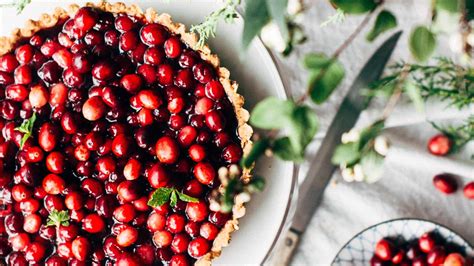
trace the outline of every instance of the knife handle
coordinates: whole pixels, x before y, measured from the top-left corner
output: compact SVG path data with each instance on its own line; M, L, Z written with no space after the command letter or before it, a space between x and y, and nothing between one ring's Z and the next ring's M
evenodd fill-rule
M290 229L290 230L287 231L285 236L280 246L276 251L278 252L276 252L271 260L271 265L284 266L286 266L290 265L291 260L298 245L300 240L300 234Z

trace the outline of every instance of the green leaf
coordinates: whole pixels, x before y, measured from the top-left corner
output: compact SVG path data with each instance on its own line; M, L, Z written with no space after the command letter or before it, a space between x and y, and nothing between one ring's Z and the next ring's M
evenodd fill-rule
M221 211L225 213L227 213L231 211L234 203L234 197L236 193L236 191L241 190L239 189L240 181L236 178L234 178L230 180L229 181L226 188L225 186L224 194L223 192L221 203Z
M289 33L288 26L286 18L286 13L288 2L288 0L266 0L269 13L271 17L275 22L278 27L283 38L286 42L289 40Z
M312 70L319 70L325 68L326 68L332 63L331 58L328 58L325 54L321 53L310 53L306 54L303 60L303 64L305 68Z
M269 11L267 5L266 0L252 0L250 1L246 1L245 16L244 27L242 39L242 45L244 50L246 50L250 44L253 39L270 20L271 19Z
M244 157L242 158L241 162L241 166L245 168L250 168L253 164L265 151L269 146L269 142L268 139L261 139L254 142L252 148L248 154Z
M421 93L421 89L411 80L407 80L405 83L403 88L407 94L407 95L413 103L418 112L422 112L424 109L424 104L423 99Z
M371 42L377 38L378 36L384 32L394 28L397 26L397 21L395 16L390 12L386 10L382 10L378 15L375 21L374 26L371 31L370 31L366 37L367 40Z
M251 193L258 192L264 191L263 190L265 186L265 181L263 178L256 176L254 176L251 180L249 184L248 183L248 188Z
M466 1L464 0L435 0L436 4L436 8L444 10L452 13L456 13L459 12L460 2L458 1ZM470 1L468 0L465 2Z
M326 67L322 68L310 68L310 76L308 84L310 93L312 99L314 103L320 104L324 102L338 86L344 78L345 72L343 67L341 63L336 60L332 60Z
M436 46L436 37L427 27L423 26L417 26L412 32L409 38L409 44L410 50L415 59L422 62L427 60L431 55L434 51Z
M378 136L383 129L384 127L384 120L381 120L377 121L371 125L365 128L360 132L360 136L358 146L358 150L362 150L366 144L370 142L373 139Z
M65 210L59 211L55 209L53 209L48 216L46 225L49 226L61 226L59 225L65 226L69 226L69 220L70 218L68 212Z
M171 207L175 207L177 203L178 199L176 192L176 191L177 190L173 189L170 196L170 205Z
M331 160L334 165L338 165L342 164L349 165L354 163L359 160L361 155L358 148L358 142L349 142L351 143L342 144L338 145L333 155Z
M264 129L279 129L287 126L291 118L295 105L292 101L280 99L274 97L270 97L263 100L256 105L252 111L250 119L250 123L255 126Z
M375 8L377 5L375 0L331 0L331 4L332 3L345 12L353 14L359 14L367 12Z
M294 109L292 117L289 137L295 152L303 154L306 147L312 140L317 131L318 127L318 118L313 110L306 106L299 106Z
M375 182L380 179L381 176L383 172L383 169L384 157L372 150L371 150L361 158L360 163L362 167L365 177L365 181L369 183L371 183Z
M162 187L155 190L152 195L148 202L148 205L155 208L159 206L161 206L169 201L170 199L171 193L175 190L172 188Z
M20 127L15 128L15 130L20 132L24 134L21 140L20 145L20 149L24 148L23 147L23 146L28 139L32 135L35 121L36 121L36 114L34 111L32 115L29 119L25 119L20 126Z
M304 159L303 153L295 151L293 146L289 138L288 137L284 137L276 140L273 144L273 149L272 149L275 155L281 159L287 161L302 162Z
M199 202L199 199L192 197L183 193L177 191L177 194L180 200L186 202L191 202L195 203Z

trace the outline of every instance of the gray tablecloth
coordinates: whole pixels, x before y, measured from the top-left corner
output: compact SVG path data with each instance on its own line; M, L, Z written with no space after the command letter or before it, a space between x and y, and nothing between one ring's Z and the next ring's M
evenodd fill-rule
M474 113L473 109L455 110L435 101L428 103L425 113L418 113L403 99L388 122L391 127L386 133L393 145L385 162L383 179L372 185L361 183L344 183L339 173L335 173L323 196L322 202L303 237L293 261L293 265L328 265L340 249L352 236L369 226L389 219L405 217L415 217L433 220L454 229L470 241L474 243L474 202L464 198L461 191L454 195L446 197L438 192L432 185L432 176L442 172L451 172L463 177L458 181L462 184L474 180L474 162L468 158L474 153L474 145L467 146L462 153L454 156L440 158L430 155L426 150L426 142L436 131L424 120L443 120L449 122L458 121ZM334 9L325 1L313 1L307 3L310 8L305 18L305 27L310 40L288 58L279 60L292 94L298 97L304 90L307 76L300 64L301 56L308 52L324 52L330 54L355 28L363 17L350 17L340 25L321 28L320 24L325 18L334 13ZM321 128L316 139L309 149L308 158L317 152L318 147L350 84L364 63L375 49L389 34L384 35L372 44L365 42L363 32L341 56L341 60L346 68L346 76L343 84L334 94L328 102L314 108L320 117ZM387 1L386 8L396 13L400 27L405 31L392 58L392 62L402 59L410 60L407 45L407 36L412 26L421 23L427 23L429 16L428 12L431 1L408 0ZM357 125L361 126L371 121L380 113L382 103L375 102L370 109L363 113ZM442 43L437 48L436 54L451 56L448 46L448 36L441 36ZM303 164L300 179L306 175L307 164Z

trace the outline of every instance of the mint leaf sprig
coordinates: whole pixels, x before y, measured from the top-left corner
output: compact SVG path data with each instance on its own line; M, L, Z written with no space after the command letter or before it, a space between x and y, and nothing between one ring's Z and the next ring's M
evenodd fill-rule
M31 117L29 119L25 119L19 127L15 128L15 130L20 132L24 134L21 140L20 145L20 149L22 149L27 140L32 136L34 124L36 120L36 113L33 113Z
M69 223L70 217L67 211L65 210L59 211L55 209L53 209L48 216L46 225L49 226L54 226L58 227L62 225L63 226L69 226L70 222Z
M155 190L152 195L148 202L148 206L153 207L155 208L163 205L169 202L171 207L177 206L176 205L178 201L178 198L183 201L188 202L192 202L196 203L199 202L199 199L192 197L181 192L174 188L164 187L162 187Z

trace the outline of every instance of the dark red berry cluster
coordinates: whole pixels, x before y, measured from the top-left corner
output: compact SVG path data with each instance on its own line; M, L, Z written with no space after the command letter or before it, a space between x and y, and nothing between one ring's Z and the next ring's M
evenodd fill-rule
M399 238L385 238L379 241L375 247L375 253L370 262L372 266L396 265L411 266L425 266L432 265L455 266L467 266L473 263L472 258L468 258L465 254L462 248L451 243L434 232L429 232L424 234L419 238L407 242Z
M30 38L20 40L13 51L0 57L0 186L4 195L0 218L0 263L19 265L154 265L188 265L209 251L215 238L230 216L209 210L209 192L219 184L217 168L238 162L243 152L236 132L237 122L234 110L219 79L217 69L201 59L200 54L181 42L180 37L169 32L166 27L123 14L115 14L84 6L73 18L61 21L53 28L41 30ZM167 204L153 208L146 204L154 190L163 186L172 187L191 197L199 198L199 202L178 201L173 208ZM56 225L47 225L47 218L56 211L66 211L70 221ZM31 132L20 129L25 122L32 127Z

